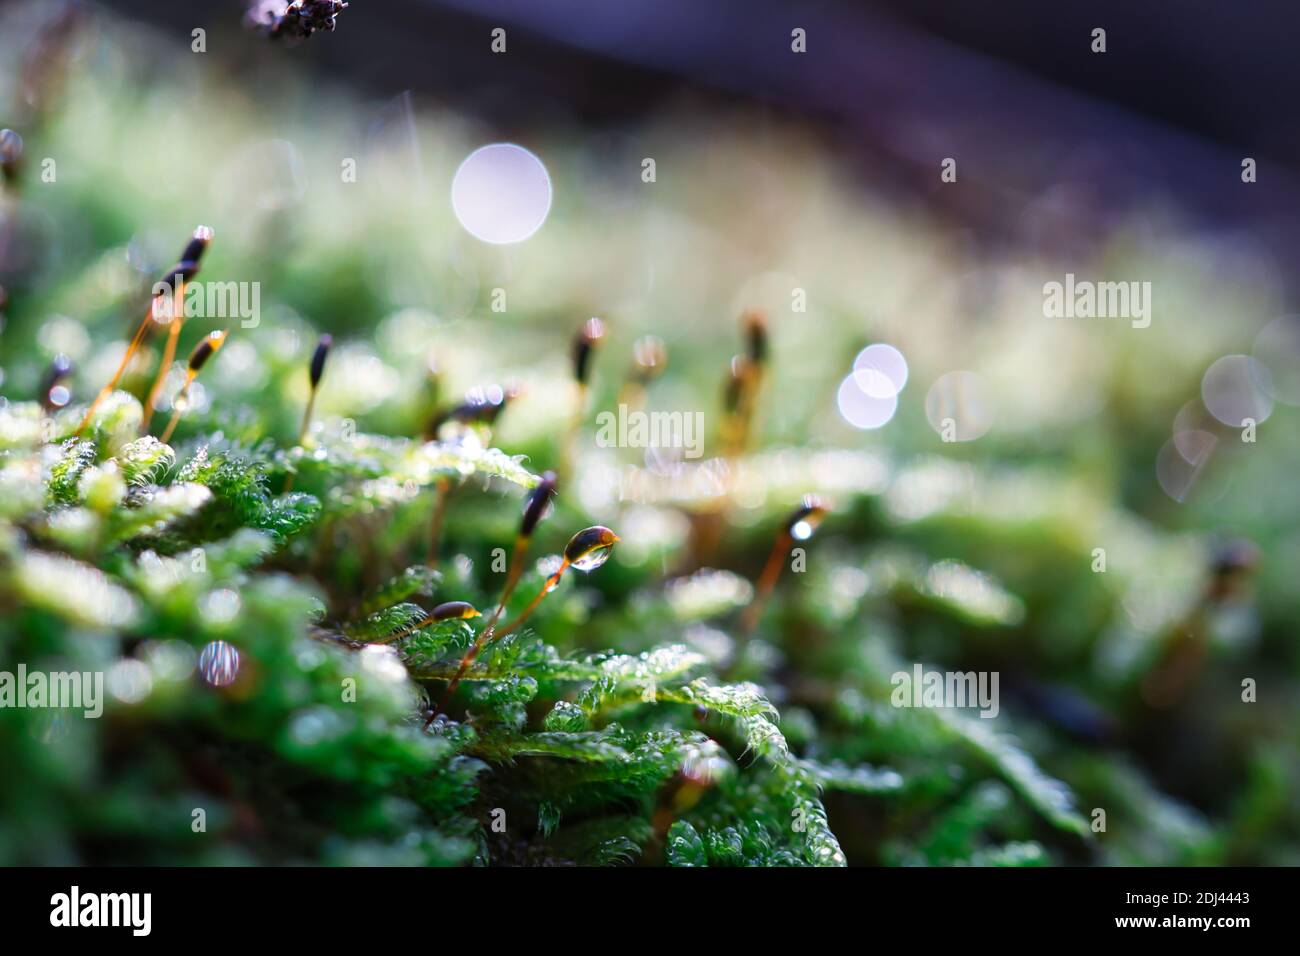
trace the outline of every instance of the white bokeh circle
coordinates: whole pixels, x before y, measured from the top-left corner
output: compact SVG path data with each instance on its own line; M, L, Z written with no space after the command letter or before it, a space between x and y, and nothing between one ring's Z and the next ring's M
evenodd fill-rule
M853 427L864 430L876 429L888 423L894 416L898 403L897 396L877 397L867 394L862 388L855 373L851 373L842 380L837 393L837 407L841 416Z
M1242 427L1248 419L1260 424L1269 417L1273 408L1273 400L1270 394L1271 377L1266 368L1250 356L1235 353L1218 358L1206 371L1201 382L1202 400L1206 409L1220 422L1233 428Z
M994 417L992 399L984 379L977 372L962 370L946 373L936 380L927 393L925 404L926 417L933 428L944 437L950 426L952 439L959 442L977 440L992 427Z
M542 161L531 151L511 143L497 143L479 147L462 162L453 179L451 197L454 212L463 228L480 240L493 244L511 244L527 240L544 224L551 206L552 187L549 175Z
M869 397L883 399L894 397L902 390L908 380L908 365L902 353L894 347L883 343L877 343L862 349L854 360L853 373L861 390Z

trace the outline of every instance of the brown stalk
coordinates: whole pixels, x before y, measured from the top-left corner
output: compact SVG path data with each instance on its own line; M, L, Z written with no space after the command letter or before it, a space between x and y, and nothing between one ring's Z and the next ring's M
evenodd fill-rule
M167 375L174 360L183 321L183 307L177 312L175 299L173 299L173 317L170 323L168 337L157 374L146 401L140 429L140 435L147 434L155 407L155 403L163 388ZM184 286L183 281L178 282L177 291L183 303L183 290Z
M426 729L445 707L451 695L478 654L493 640L496 625L517 585L522 573L523 563L533 533L538 523L545 517L547 508L556 491L557 479L553 472L547 472L530 497L526 506L507 569L507 578L495 610L483 630L463 657L439 704L431 713L424 725Z

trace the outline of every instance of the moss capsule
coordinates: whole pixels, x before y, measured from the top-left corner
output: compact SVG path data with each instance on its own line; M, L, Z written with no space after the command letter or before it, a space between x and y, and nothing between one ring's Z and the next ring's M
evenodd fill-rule
M430 614L430 620L439 622L451 620L462 620L481 616L480 612L472 605L467 602L460 601L444 602L435 607Z
M755 367L761 367L766 363L769 352L769 339L766 321L762 313L754 309L745 313L743 321L749 361Z
M211 357L221 348L227 336L227 331L213 331L203 338L192 351L188 361L188 367L191 378L196 375Z
M24 146L22 138L18 133L11 129L2 129L0 133L0 170L6 179L15 179L22 158Z
M640 338L634 343L633 350L634 363L633 376L638 383L644 385L661 375L667 366L667 351L664 342L656 336L648 335Z
M556 493L557 481L555 473L551 471L547 471L538 485L532 492L525 507L519 534L522 539L530 537L539 521L546 516L550 508L552 499Z
M589 377L592 354L605 335L604 324L599 318L593 317L585 322L575 338L573 348L573 363L575 380L581 385L586 385Z
M787 521L786 528L791 537L797 540L808 540L818 528L829 510L829 506L821 497L811 495L805 495L800 506L791 515Z
M321 380L327 357L332 346L332 336L327 333L321 335L319 339L312 357L309 369L310 383L313 390L317 388Z

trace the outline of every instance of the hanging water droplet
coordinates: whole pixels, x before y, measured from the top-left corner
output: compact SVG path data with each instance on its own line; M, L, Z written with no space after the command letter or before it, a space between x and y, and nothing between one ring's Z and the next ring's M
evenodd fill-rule
M601 526L593 526L579 532L572 537L565 550L565 557L570 565L580 571L589 572L603 565L612 553L613 545L620 540L611 529Z
M577 561L573 562L573 567L584 572L588 572L605 564L612 553L613 548L612 544L607 546L601 546L590 551Z

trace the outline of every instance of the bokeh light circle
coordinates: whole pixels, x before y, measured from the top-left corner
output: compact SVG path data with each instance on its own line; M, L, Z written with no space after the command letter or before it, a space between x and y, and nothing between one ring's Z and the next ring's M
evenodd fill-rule
M460 224L476 238L491 244L511 244L526 240L542 226L550 210L552 199L552 184L546 168L535 154L515 144L499 143L484 146L474 151L462 162L453 179L451 193L453 209Z
M1292 406L1300 405L1300 316L1291 315L1280 318L1265 326L1256 338L1252 351L1257 365L1254 370L1265 369L1268 374L1259 383L1275 401Z
M933 428L944 438L950 433L952 440L961 442L976 440L985 434L993 425L993 404L984 380L978 373L963 370L947 373L936 380L927 393L925 405L926 417Z
M1220 422L1234 428L1242 427L1247 418L1259 424L1270 416L1274 403L1269 394L1272 379L1266 368L1250 356L1236 354L1221 357L1211 364L1202 378L1201 387L1202 400L1206 409Z
M844 420L854 427L865 430L876 429L888 423L894 416L898 402L896 394L882 398L869 395L861 388L856 373L851 373L842 380L837 393L837 407Z
M1207 456L1213 452L1218 443L1222 427L1204 408L1200 401L1193 400L1182 407L1175 417L1172 430L1173 434L1173 442L1178 451L1189 464L1196 465L1202 464Z
M869 397L883 399L894 397L902 390L908 380L908 366L905 358L899 350L887 344L877 343L866 347L858 353L854 361L854 375L860 389Z
M1195 485L1208 458L1208 454L1194 462L1188 460L1172 439L1165 442L1156 456L1156 477L1161 488L1169 497L1180 503L1185 501Z

